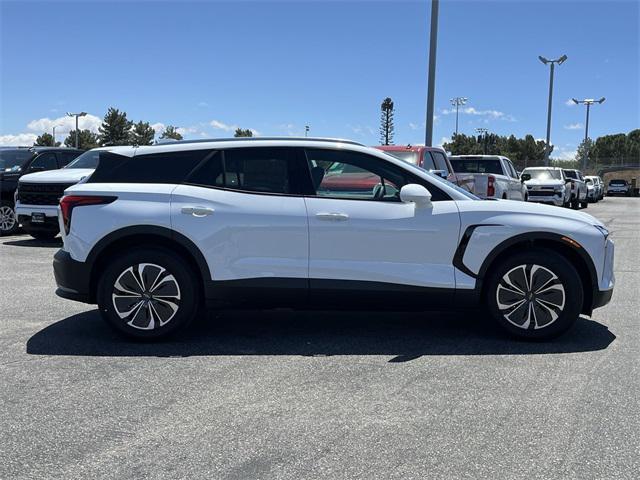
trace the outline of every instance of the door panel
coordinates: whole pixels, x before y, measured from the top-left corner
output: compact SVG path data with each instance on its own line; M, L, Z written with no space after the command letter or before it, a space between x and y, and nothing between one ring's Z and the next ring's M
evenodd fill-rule
M310 250L309 275L311 279L331 279L391 283L426 287L453 288L455 283L452 261L459 233L459 213L454 201L433 202L431 208L416 208L414 204L395 202L356 200L314 197L305 198L309 216Z
M308 278L308 226L304 198L295 196L260 194L186 185L180 185L173 191L171 208L172 228L188 237L200 247L207 261L213 280L233 280L272 277L281 278Z

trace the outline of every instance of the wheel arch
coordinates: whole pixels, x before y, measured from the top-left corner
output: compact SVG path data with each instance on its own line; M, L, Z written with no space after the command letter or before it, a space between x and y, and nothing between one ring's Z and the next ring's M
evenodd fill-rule
M591 315L593 308L594 295L598 285L596 269L589 255L579 243L567 236L549 232L530 232L512 237L497 245L484 260L477 275L481 298L484 298L486 285L485 278L491 267L513 254L531 248L545 248L556 252L569 260L576 269L582 281L584 297L581 313Z
M184 258L195 272L199 273L198 278L199 284L202 289L211 278L210 270L202 253L192 241L182 234L168 228L156 226L134 226L120 229L113 232L101 239L92 249L86 259L86 263L90 265L89 284L90 303L95 303L97 286L99 280L98 275L112 254L121 249L125 250L144 245L162 247L175 252Z

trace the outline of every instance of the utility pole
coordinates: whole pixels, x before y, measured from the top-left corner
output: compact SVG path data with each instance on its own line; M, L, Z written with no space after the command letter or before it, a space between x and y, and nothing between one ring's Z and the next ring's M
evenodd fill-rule
M458 133L458 120L459 106L461 106L465 105L468 99L465 97L455 97L451 99L450 100L451 105L455 106L456 110L455 136L456 135L457 137Z
M305 125L305 137L309 136L308 135L308 133L310 129L309 125Z
M75 117L75 147L77 150L78 146L79 133L78 128L78 118L86 116L87 114L86 112L74 113L66 112L67 116L71 117Z
M429 59L428 75L427 106L426 121L425 146L432 146L433 138L433 123L434 107L435 85L436 54L437 48L438 13L439 7L439 0L431 0L430 38Z
M62 125L54 125L52 128L53 145L51 146L55 147L56 145L56 134L55 132L57 127Z
M597 100L593 99L578 100L572 97L572 101L576 104L582 104L586 105L585 137L584 136L585 147L588 147L587 142L589 138L588 133L589 126L589 122L590 106L596 103L601 104L605 101L605 97L601 97L601 98ZM586 170L588 164L588 160L590 152L590 148L587 149L583 164L583 170Z
M547 118L546 141L544 160L545 166L549 166L549 157L551 150L550 137L551 123L552 101L553 90L554 72L555 64L560 65L569 58L565 55L563 55L557 59L550 60L542 56L538 57L540 61L546 65L550 63L550 79L549 84L548 107Z

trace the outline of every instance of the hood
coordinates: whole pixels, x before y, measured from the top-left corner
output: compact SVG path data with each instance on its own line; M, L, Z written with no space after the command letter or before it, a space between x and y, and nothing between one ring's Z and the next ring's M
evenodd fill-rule
M460 212L481 213L484 218L481 223L501 223L498 217L508 216L518 222L524 221L528 215L535 221L534 217L552 219L564 219L584 224L605 226L602 222L590 215L586 213L556 206L537 203L508 200L479 200L473 201L456 202Z
M561 186L566 184L563 180L555 179L540 180L536 179L532 179L524 182L527 187L543 186L552 187Z
M24 175L20 178L20 182L31 183L77 183L94 172L94 169L85 169L63 168L63 169L38 172Z

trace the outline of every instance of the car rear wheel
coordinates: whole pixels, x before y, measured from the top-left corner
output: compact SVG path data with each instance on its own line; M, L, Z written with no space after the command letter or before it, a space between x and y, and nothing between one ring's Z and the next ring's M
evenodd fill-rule
M528 252L516 254L506 259L494 269L487 282L486 301L492 315L499 325L512 335L529 340L541 340L555 337L563 333L573 325L579 316L583 301L583 292L581 280L576 270L568 260L554 251L546 249L535 249Z
M19 226L17 218L15 212L13 204L5 201L0 203L0 235L11 235L17 232Z
M178 330L186 327L197 316L200 298L198 283L194 280L196 275L181 257L167 250L155 248L138 249L110 260L98 284L97 297L99 309L107 323L121 333L137 339L156 339L168 336Z

